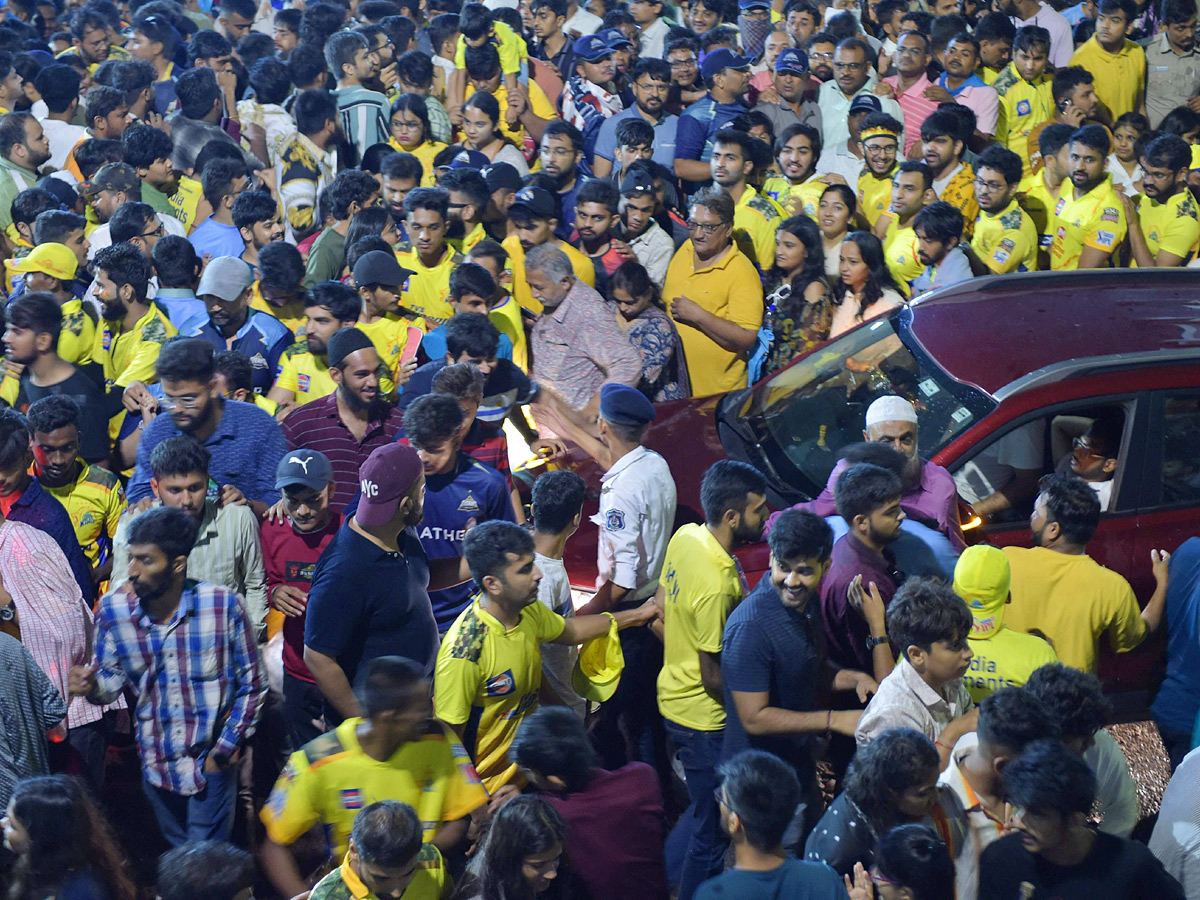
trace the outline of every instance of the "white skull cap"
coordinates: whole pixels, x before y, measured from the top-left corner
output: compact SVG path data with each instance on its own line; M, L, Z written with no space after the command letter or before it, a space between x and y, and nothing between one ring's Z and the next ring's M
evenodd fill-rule
M914 424L918 421L915 409L910 401L895 395L884 395L873 401L866 412L865 427L869 428L882 422L895 421L909 422Z

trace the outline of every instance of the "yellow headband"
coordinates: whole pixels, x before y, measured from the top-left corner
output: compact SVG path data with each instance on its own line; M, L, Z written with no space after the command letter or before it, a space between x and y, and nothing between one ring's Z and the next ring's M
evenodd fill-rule
M898 133L890 129L883 126L876 126L862 130L860 134L860 141L864 142L874 137L884 136L892 138L898 142Z

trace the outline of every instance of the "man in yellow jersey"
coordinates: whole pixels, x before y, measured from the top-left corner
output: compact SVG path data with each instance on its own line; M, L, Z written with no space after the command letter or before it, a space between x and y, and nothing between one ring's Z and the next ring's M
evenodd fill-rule
M397 252L396 257L411 274L402 295L403 306L427 320L431 326L443 324L454 314L448 302L450 272L464 259L447 242L449 219L449 193L442 188L416 188L408 193L404 200L408 244Z
M250 304L252 310L268 313L278 319L299 339L303 339L306 320L305 307L306 300L303 285L305 265L299 250L293 245L284 241L277 241L268 244L259 251L257 268L258 280L254 283Z
M1021 158L1025 176L1031 173L1027 141L1033 128L1051 119L1055 111L1050 78L1045 72L1048 61L1051 40L1048 30L1033 24L1018 29L1014 42L1013 60L999 75L993 85L999 97L999 108L995 139Z
M393 800L412 805L420 819L418 838L450 852L466 834L466 816L487 802L487 795L462 744L448 727L433 718L430 682L413 662L398 656L384 656L370 661L356 693L366 717L345 719L335 730L317 738L292 754L260 815L268 837L261 850L264 869L281 896L294 896L308 890L289 847L315 824L321 823L328 840L331 860L344 857L358 810L378 801Z
M912 223L918 212L938 199L933 190L933 173L929 166L922 162L909 160L900 164L894 179L891 203L888 211L883 213L875 224L873 231L882 240L886 263L897 284L907 296L910 291L910 283L921 274L925 267L918 257L919 242Z
M922 149L923 157L933 173L933 188L936 198L951 204L963 214L966 228L964 239L969 239L978 210L974 194L974 173L972 167L962 159L971 134L960 117L952 113L938 110L926 117L921 126Z
M448 213L449 223L448 238L451 245L459 252L466 255L481 241L488 238L483 224L483 216L487 209L490 196L486 181L480 171L474 168L453 166L441 176L439 185L449 193Z
M549 122L559 118L554 104L536 80L530 79L521 88L523 102L519 116L514 120L509 119L507 113L501 116L499 127L501 134L519 149L527 136L539 141L543 130ZM502 111L511 108L508 97L513 96L506 82L509 76L502 72L501 59L494 47L485 46L471 49L465 56L465 73L468 80L463 100L468 99L476 93L487 93L493 95Z
M462 105L466 99L465 90L467 77L466 48L494 45L502 73L506 90L507 110L503 116L510 126L515 125L519 115L525 108L523 88L519 80L522 62L528 60L528 51L524 40L506 24L495 20L491 11L481 3L470 3L464 6L459 18L460 34L456 47L454 59L455 71L451 74L447 87L447 108L453 124L461 125Z
M979 155L976 164L975 192L980 211L971 241L971 248L976 258L994 275L1036 270L1039 233L1032 219L1018 204L1015 198L1020 184L1022 161L1018 153L995 144Z
M58 339L57 352L62 359L76 365L85 365L91 362L96 326L92 318L84 311L81 299L75 296L74 285L78 267L77 257L71 249L60 243L45 243L36 247L25 257L7 262L8 269L15 273L25 273L25 292L43 291L51 293L63 312L63 327Z
M1143 194L1136 202L1124 193L1119 194L1128 221L1132 263L1139 267L1161 267L1184 266L1196 258L1200 233L1197 205L1187 185L1192 148L1177 135L1162 135L1154 140L1145 150L1142 158Z
M495 281L487 268L475 262L466 262L456 268L450 279L450 302L455 315L475 313L491 317L491 307L501 295ZM424 334L420 346L429 360L442 360L447 353L446 326L442 325ZM500 331L497 358L513 360L513 343L504 331Z
M519 305L533 313L542 313L542 303L533 296L525 275L525 254L534 247L551 242L567 255L577 278L591 288L595 286L595 274L593 262L575 247L553 237L562 214L558 197L541 187L525 187L518 191L508 210L508 216L517 232L504 240L502 245L509 255L512 269L512 290Z
M1139 11L1133 0L1100 0L1095 31L1092 37L1076 50L1070 61L1071 66L1082 66L1094 75L1098 99L1105 105L1113 121L1128 112L1145 113L1146 57L1142 47L1125 36Z
M891 202L892 180L898 169L896 159L902 125L899 121L884 113L873 113L863 121L860 133L860 138L864 154L864 168L858 179L857 190L859 211L872 228Z
M721 669L722 642L726 619L747 590L744 575L732 552L741 544L759 541L768 515L765 480L757 470L742 461L722 460L707 469L699 493L706 523L683 525L669 541L655 600L662 610L661 633L664 644L664 662L657 681L658 707L671 740L681 752L690 804L668 840L667 871L680 871L679 898L690 898L698 884L721 870L724 853L715 791L726 717Z
M163 343L179 332L163 312L145 297L152 270L148 259L130 243L119 243L98 251L94 259L96 295L101 304L101 320L97 328L91 359L103 366L106 389L123 388L135 381L150 383L156 382L155 364Z
M537 708L542 674L541 643L574 645L609 636L614 622L617 629L647 625L658 614L653 599L625 612L564 618L538 601L538 587L542 574L534 562L534 541L528 532L513 522L493 520L469 530L462 547L479 592L447 632L438 654L434 686L434 715L451 725L467 742L486 788L494 795L504 786L513 791L525 782L518 768L508 757L508 749L523 719Z
M779 203L787 215L803 214L815 219L821 193L828 185L817 172L817 163L822 151L820 130L803 122L789 126L777 137L776 160L784 176L768 178L763 186L763 194Z
M1016 27L1009 16L1001 12L992 12L980 18L973 31L975 37L979 43L979 62L976 72L986 85L992 86L1010 63L1015 39Z
M1051 269L1109 268L1113 254L1125 238L1127 225L1124 209L1106 169L1106 162L1111 146L1108 130L1099 125L1089 125L1077 130L1071 138L1068 160L1070 171L1070 185L1065 184L1054 211L1055 236L1050 251Z
M400 266L394 254L381 250L365 253L355 264L352 278L363 305L357 327L370 337L379 354L387 375L386 380L381 379L380 389L384 393L391 393L395 387L404 385L417 366L417 354L424 332L416 323L422 321L401 304L402 292L414 273Z
M421 824L415 811L409 805L394 801L381 801L363 809L356 817L347 852L339 868L322 878L307 896L309 900L449 900L453 892L453 879L438 848L430 843L422 843L420 834Z
M754 139L744 132L729 128L719 130L714 138L710 164L713 181L729 194L735 202L734 221L734 238L742 252L755 261L761 271L767 271L773 266L776 240L775 231L783 216L783 210L774 200L760 195L747 181L754 169Z
M267 395L268 399L282 406L298 406L332 393L337 388L330 375L327 354L327 343L339 329L356 325L362 308L361 298L351 286L335 281L326 281L316 285L308 296L305 308L306 315L305 338L285 350L279 364L276 381Z
M1033 220L1038 236L1038 270L1050 269L1049 254L1055 232L1054 211L1065 184L1069 187L1067 176L1070 139L1075 129L1068 125L1053 123L1041 129L1037 137L1040 159L1043 164L1035 173L1022 181L1020 203Z

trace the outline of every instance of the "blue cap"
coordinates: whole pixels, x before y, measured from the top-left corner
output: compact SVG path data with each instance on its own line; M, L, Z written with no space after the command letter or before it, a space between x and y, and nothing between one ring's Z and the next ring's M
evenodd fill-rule
M600 417L613 424L632 426L642 426L656 419L656 411L651 401L635 388L615 383L607 383L601 387Z
M722 47L709 52L704 58L700 66L702 76L706 79L713 77L724 69L748 69L751 63L749 58L739 55L728 49Z
M881 102L877 96L865 93L859 95L854 98L847 113L851 115L861 112L880 112L882 108Z
M598 34L606 43L610 49L614 50L622 46L633 47L633 43L620 28L615 27L607 29L601 30Z
M299 485L318 491L323 489L334 480L331 464L327 457L321 452L302 448L285 454L277 464L275 486L276 490Z
M807 55L803 50L796 48L788 48L781 52L775 63L775 71L779 73L787 71L806 75L809 71L809 63Z
M489 158L480 151L468 149L461 149L453 158L447 167L450 169L456 169L467 168L481 170L490 164Z
M757 8L765 8L769 9L771 6L770 0L739 0L738 5L741 10Z
M598 33L577 38L573 46L573 52L576 59L591 63L596 62L611 55L612 49L606 41Z

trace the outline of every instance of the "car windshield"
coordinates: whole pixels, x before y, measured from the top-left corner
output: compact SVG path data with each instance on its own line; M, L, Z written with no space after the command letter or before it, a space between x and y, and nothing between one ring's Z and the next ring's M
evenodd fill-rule
M876 397L896 393L914 402L919 419L919 451L926 459L995 407L995 402L980 390L953 380L913 341L902 341L904 314L872 322L812 352L803 360L753 389L744 401L737 417L752 429L765 459L787 486L812 498L823 489L837 460L837 451L845 445L861 441L866 409Z

